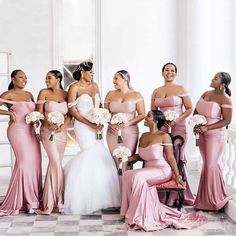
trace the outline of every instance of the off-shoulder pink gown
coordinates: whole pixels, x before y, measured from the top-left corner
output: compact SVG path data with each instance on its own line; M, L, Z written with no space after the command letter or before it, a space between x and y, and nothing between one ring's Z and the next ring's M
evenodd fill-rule
M231 197L226 194L225 188L225 184L223 178L222 171L219 163L223 151L226 144L226 129L224 126L223 128L215 129L207 131L200 135L199 140L199 147L203 162L201 176L199 184L198 191L195 203L195 208L199 209L212 210L218 210L224 207ZM232 108L231 105L224 104L220 106L217 102L207 101L201 98L197 103L196 108L197 113L206 117L208 125L216 122L220 120L222 116L221 111L221 107L225 107Z
M188 96L188 94L181 94L183 95L175 96L171 96L164 98L155 98L154 105L155 103L156 108L164 112L168 110L172 110L178 113L179 114L183 113L183 98L184 96ZM182 120L178 122L172 127L172 136L179 135L183 137L185 141L183 146L181 159L185 161L186 161L185 151L185 147L187 142L188 136L186 125L186 120ZM188 182L187 172L185 167L186 184L186 188L185 195L184 204L189 205L193 205L195 199L192 192ZM171 194L170 192L169 198L167 204L171 207L177 199L178 196L176 192L172 192ZM163 127L163 131L167 132L167 128ZM175 149L178 150L177 146Z
M63 190L64 192L62 161L64 154L65 149L67 140L67 133L66 129L59 133L55 133L53 140L54 141L50 141L49 139L51 132L50 130L43 126L41 129L41 134L43 146L46 151L49 161L46 175L41 203L42 213L49 214L53 211L58 212L63 212ZM44 105L45 113L45 117L46 119L49 112L59 112L66 116L68 110L67 106L67 102L63 102L59 103L54 101L47 100Z
M115 131L108 127L107 134L107 142L109 149L112 155L114 149L121 145L126 147L130 149L132 155L135 154L137 146L139 133L138 126L139 125L133 125L124 128L121 135L122 137L123 143L118 143L117 140L118 135L118 131ZM136 111L136 104L141 100L136 100L138 101L127 101L123 102L115 101L110 101L109 108L112 114L119 113L126 113L129 120L134 118ZM119 163L119 162L117 158L113 157L117 167L118 169ZM128 169L127 168L127 165L125 164L124 170Z
M37 140L34 133L33 126L26 124L25 120L25 116L29 113L35 110L35 106L34 102L30 101L12 101L1 99L0 100L9 106L14 113L16 117L16 122L12 124L8 127L7 132L8 138L15 155L15 163L14 167L8 188L5 198L0 207L0 216L9 215L15 215L19 214L19 211L27 211L32 208L38 208L42 185L41 181L42 177L41 166L41 154L39 142Z
M172 225L176 228L190 228L198 226L207 221L207 218L200 211L195 213L187 214L182 213L161 203L160 203L155 184L159 184L167 181L171 179L172 173L171 168L163 156L163 145L159 144L153 144L143 148L139 146L139 154L142 159L145 160L145 166L143 169L129 170L125 172L123 176L122 199L120 213L121 215L125 216L125 221L128 225L130 229L142 229L146 231L160 230Z

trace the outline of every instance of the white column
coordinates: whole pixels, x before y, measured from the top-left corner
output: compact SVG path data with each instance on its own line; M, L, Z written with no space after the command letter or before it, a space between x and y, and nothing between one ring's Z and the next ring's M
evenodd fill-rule
M95 79L99 86L100 94L103 99L103 82L101 77L102 73L102 66L101 45L101 39L102 41L101 34L101 27L102 29L101 22L101 8L102 8L101 4L101 0L95 0L93 8L94 8L94 18L95 32L94 36L95 40L94 47L94 61L93 59L94 65Z
M51 0L52 14L52 62L53 68L51 69L56 69L62 72L63 72L63 65L62 46L62 14L62 9L63 3L62 5L62 0Z
M229 156L226 158L228 159L227 164L229 165L227 169L225 169L229 171L226 174L227 177L226 180L227 187L229 194L232 194L233 199L229 201L229 202L226 207L225 211L228 216L234 221L236 222L236 125L231 125L229 128L228 132L229 136L229 148L230 148L229 152L227 152ZM225 158L224 155L223 158Z

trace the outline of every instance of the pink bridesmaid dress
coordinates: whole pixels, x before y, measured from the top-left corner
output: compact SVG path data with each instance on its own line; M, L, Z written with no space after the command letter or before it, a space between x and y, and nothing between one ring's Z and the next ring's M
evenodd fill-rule
M33 126L26 124L25 120L25 116L29 113L35 110L35 106L34 102L30 101L12 101L0 99L0 101L5 103L14 113L16 117L16 122L12 124L8 127L7 132L8 138L15 155L15 163L6 195L0 207L0 216L11 215L15 215L19 214L19 211L27 211L33 208L38 208L42 185L41 181L42 177L41 166L41 154L39 142L37 140L34 133Z
M64 192L62 161L64 154L65 149L67 140L67 133L66 129L61 132L55 134L52 142L49 139L51 133L52 132L42 125L41 131L42 143L45 150L47 154L49 161L44 184L43 194L40 205L42 215L43 214L50 214L52 211L57 212L63 212L63 190ZM59 103L54 101L47 100L44 105L45 113L45 120L49 112L56 111L66 115L68 111L67 102L63 102Z
M154 105L155 103L156 108L162 111L163 112L169 110L173 110L179 114L183 113L183 101L182 97L186 96L190 96L187 94L181 94L183 95L175 96L171 96L164 98L155 98ZM188 135L186 129L186 120L182 120L178 122L172 127L172 136L180 135L184 138L185 142L183 146L181 159L186 162L185 149L186 144L188 137ZM195 199L189 185L188 180L186 168L185 167L186 184L186 188L185 195L184 204L189 205L193 205ZM170 192L169 198L167 202L168 205L171 206L176 202L178 196L176 192L172 192L171 194ZM163 131L167 132L167 128L163 127ZM177 146L175 149L178 150Z
M200 211L188 214L182 213L161 203L160 203L155 184L160 184L171 179L172 173L171 168L163 156L163 144L153 144L143 148L139 146L139 154L142 159L145 160L145 167L141 169L131 170L126 171L123 176L123 180L122 197L120 213L121 215L125 216L125 221L131 230L141 229L148 231L160 230L173 225L176 229L183 228L190 228L198 226L206 222L207 218Z
M200 135L199 142L199 147L203 162L202 165L202 170L198 190L197 196L195 202L195 209L214 210L218 210L224 207L225 205L231 198L230 196L227 196L225 189L225 184L223 178L222 171L219 163L223 151L226 144L226 129L224 126L223 128L215 129L207 131ZM216 122L221 119L221 107L232 108L232 106L227 104L223 104L220 106L218 103L210 101L206 101L202 98L197 102L196 109L197 113L206 117L208 125Z
M132 155L135 154L137 146L139 133L138 126L139 125L133 125L124 128L121 135L122 137L123 143L118 143L117 140L118 135L118 131L114 131L110 128L108 126L107 135L107 142L109 149L112 155L114 149L121 145L126 147L130 149ZM119 113L124 113L128 115L129 120L134 118L136 111L136 104L142 99L140 99L136 101L127 101L123 102L115 101L110 101L109 108L112 114ZM119 162L117 158L113 157L117 167L118 169ZM125 165L124 170L128 169Z

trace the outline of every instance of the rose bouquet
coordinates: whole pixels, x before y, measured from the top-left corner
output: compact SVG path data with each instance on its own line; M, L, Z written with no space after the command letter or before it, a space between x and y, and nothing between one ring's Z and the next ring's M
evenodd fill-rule
M172 110L167 110L163 112L164 115L166 119L168 126L168 133L171 134L172 130L171 131L171 126L169 125L171 122L176 120L179 116L179 115L176 111Z
M85 117L87 119L91 122L96 124L97 126L101 125L105 125L106 124L110 121L111 117L111 115L107 109L101 108L94 108L90 110L89 110ZM99 140L103 139L102 138L102 131L98 131L96 135L96 138Z
M113 150L113 156L114 156L118 159L120 163L119 164L118 171L118 175L122 175L122 169L123 163L127 162L128 161L128 157L132 156L131 155L131 152L127 147L123 146L118 146L117 148Z
M207 124L207 121L205 117L201 115L197 114L196 114L192 116L189 121L189 125L193 128L194 131L204 125ZM193 133L195 133L196 141L196 146L199 146L199 133L195 132Z
M64 115L62 113L58 112L54 111L56 112L49 112L48 115L47 119L50 124L55 125L58 127L60 127L63 123L64 125L64 119L65 121ZM56 127L55 130L52 131L49 138L50 141L54 141L53 140L55 133Z
M26 115L25 120L27 124L29 124L33 125L35 133L35 135L38 141L40 141L40 129L41 125L40 116L40 112L36 111L34 111Z
M114 114L111 119L111 122L109 123L119 125L124 124L128 122L128 118L127 114L123 113L116 113L118 114ZM118 137L117 141L118 143L122 143L123 142L121 134L121 129L118 129Z

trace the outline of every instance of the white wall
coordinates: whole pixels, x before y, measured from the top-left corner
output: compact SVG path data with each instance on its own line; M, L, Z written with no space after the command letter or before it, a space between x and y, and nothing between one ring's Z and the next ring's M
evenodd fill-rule
M45 86L45 76L48 70L52 69L52 26L51 1L47 0L39 0L41 1L33 0L0 0L0 51L11 51L10 62L10 71L20 68L25 72L28 78L28 83L26 89L32 92L36 100L38 91ZM9 146L4 145L0 147L0 163L6 163L10 160ZM1 123L1 140L7 140L6 135L6 129L7 123ZM9 175L10 173L10 168L0 168L0 176Z
M130 72L131 78L131 82L135 90L140 91L144 97L147 111L150 107L150 99L152 91L157 87L163 84L163 79L161 75L161 68L167 62L174 62L178 68L178 74L176 82L185 86L191 95L194 107L201 94L206 90L210 89L209 84L215 73L219 71L225 71L230 73L232 77L232 83L230 88L235 91L236 84L235 79L236 72L235 65L235 55L234 51L236 29L234 24L235 20L233 12L236 4L231 0L208 0L204 1L194 0L189 1L187 0L147 0L101 0L102 16L101 57L103 98L107 91L113 88L112 79L115 72L120 69L125 69ZM194 143L194 136L189 126L190 137L187 147L187 157L190 159L199 159L199 152ZM142 123L139 127L143 130ZM233 95L236 98L235 92Z
M0 51L11 51L10 64L10 69L11 71L18 68L24 70L28 78L28 84L26 88L33 92L35 99L39 90L40 89L45 86L45 76L48 70L52 69L52 26L51 5L51 1L47 0L19 0L15 1L11 0L2 0L0 3Z

